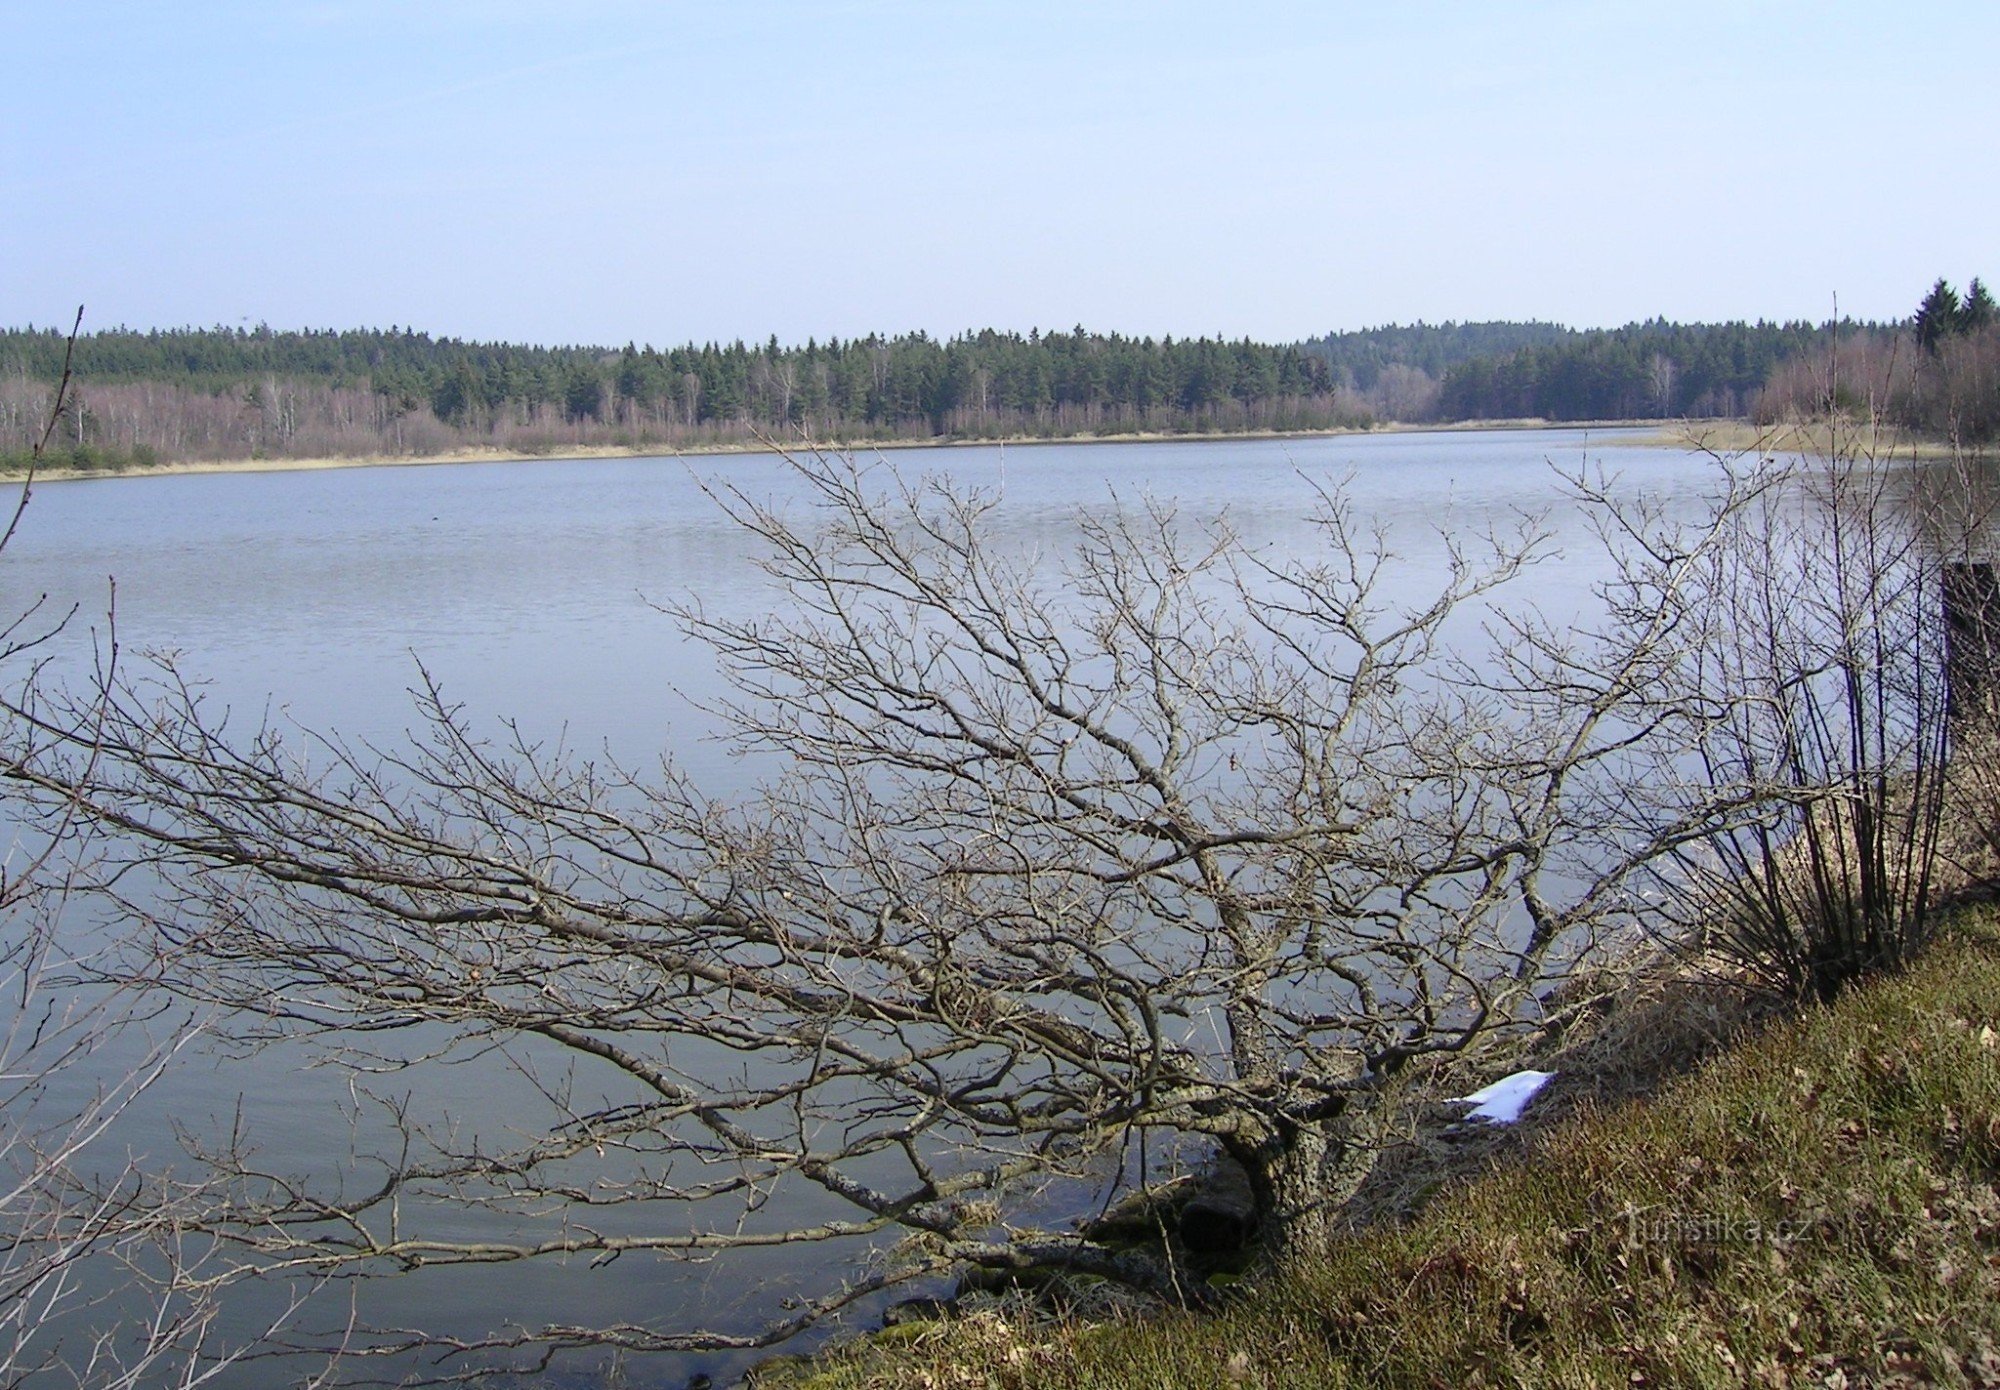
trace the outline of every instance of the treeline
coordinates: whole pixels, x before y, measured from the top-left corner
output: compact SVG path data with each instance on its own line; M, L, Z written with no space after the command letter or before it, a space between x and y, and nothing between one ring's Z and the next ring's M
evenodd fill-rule
M1882 374L1908 331L1854 324L1767 323L1679 324L1658 320L1587 332L1538 321L1390 325L1284 345L1202 338L979 331L940 341L923 333L784 345L733 343L623 349L468 342L405 329L289 332L269 328L92 332L76 342L76 392L56 461L85 466L191 459L439 454L480 448L529 453L598 447L682 449L746 442L761 434L837 442L1316 429L1487 419L1645 419L1766 415L1805 402L1836 348ZM1989 302L1977 282L1964 304L1927 301L1928 345L1909 349L1898 396L1910 418L1974 417L1987 329L1974 322ZM65 342L55 330L0 330L0 462L15 461L45 417ZM1913 359L1926 354L1946 362L1950 386L1921 387Z
M1792 357L1776 370L1759 399L1758 418L1767 422L1839 412L1883 420L1927 437L1982 447L2000 438L2000 309L1979 278L1973 278L1963 299L1944 279L1938 279L1903 329L1873 327L1847 332L1823 351Z
M781 347L778 343L606 349L473 343L408 331L284 332L260 329L94 332L76 344L77 396L64 436L75 458L216 458L436 452L486 446L527 452L594 446L687 447L747 440L759 432L839 441L1315 429L1365 425L1373 418L1365 402L1338 382L1327 360L1297 345L1106 335L979 332L941 342L922 333ZM64 340L52 330L0 332L0 422L14 442L35 422L60 365Z

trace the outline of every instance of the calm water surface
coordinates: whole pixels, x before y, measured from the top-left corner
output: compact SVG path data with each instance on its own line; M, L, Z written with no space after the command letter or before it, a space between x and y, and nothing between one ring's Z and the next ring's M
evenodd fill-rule
M561 461L138 478L42 485L0 570L0 597L45 593L100 623L112 578L122 645L170 650L239 709L271 701L302 721L371 737L401 729L419 658L467 707L644 756L665 747L696 756L702 724L672 694L711 689L703 664L650 602L691 594L738 612L771 602L738 534L699 487L708 478L802 509L792 482L770 457ZM1226 511L1247 545L1278 555L1316 546L1309 482L1345 481L1359 516L1389 525L1416 588L1439 561L1436 527L1462 532L1557 502L1555 467L1604 464L1636 487L1695 492L1710 481L1702 462L1673 450L1594 447L1580 430L1411 434L1245 442L985 447L894 451L885 463L906 475L932 471L1002 493L998 539L1054 555L1072 539L1074 514L1144 497L1172 498L1190 520ZM1542 567L1519 592L1524 603L1572 590L1592 568L1584 535L1563 535L1564 562ZM1550 517L1559 530L1577 530L1559 510Z
M0 569L0 597L11 611L40 594L79 611L64 660L81 660L90 627L102 630L112 580L121 645L170 652L243 720L272 714L362 739L391 739L413 722L407 693L420 662L480 719L516 718L528 732L639 763L667 751L714 789L743 779L684 698L715 692L714 671L651 603L693 594L724 612L751 613L774 603L738 534L700 487L707 478L803 511L803 500L779 461L763 457L542 462L119 479L41 486ZM1578 604L1604 569L1579 518L1562 504L1556 471L1601 466L1622 475L1626 488L1693 500L1714 484L1710 465L1678 450L1600 447L1579 431L1405 434L1301 440L1099 446L1049 445L895 451L884 463L907 476L935 470L1002 495L995 540L1055 562L1075 537L1075 515L1148 496L1173 500L1190 521L1227 513L1246 545L1279 559L1323 544L1309 523L1313 482L1343 481L1359 517L1389 529L1412 595L1433 585L1444 554L1439 529L1461 534L1546 511L1557 549L1508 600L1560 611ZM731 1322L745 1288L799 1277L798 1266L838 1263L794 1256L694 1268L624 1259L608 1269L508 1266L399 1281L391 1305L399 1322L472 1332L510 1321ZM170 1118L200 1130L224 1123L239 1100L272 1166L338 1167L350 1149L342 1077L330 1070L295 1075L296 1056L266 1054L250 1062L206 1055L168 1077L120 1139L159 1163L172 1153ZM502 1112L518 1079L499 1063L431 1078L440 1102L474 1123ZM664 1358L634 1371L640 1383L677 1383L697 1369L728 1373L728 1358Z

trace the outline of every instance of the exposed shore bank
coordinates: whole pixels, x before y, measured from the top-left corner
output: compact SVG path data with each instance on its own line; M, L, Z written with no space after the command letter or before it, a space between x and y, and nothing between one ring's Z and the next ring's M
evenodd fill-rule
M757 440L678 449L634 446L584 446L544 452L472 449L430 454L171 461L143 467L103 469L40 468L32 477L38 483L204 474L281 472L536 461L563 462L618 458L701 458L771 454L781 448L814 448L861 453L1002 446L1209 443L1236 440L1317 439L1386 434L1456 433L1501 430L1558 430L1596 434L1591 442L1598 446L1690 449L1725 456L1752 453L1829 456L1837 451L1920 459L1951 458L1960 451L1948 441L1921 439L1893 427L1857 424L1843 426L1836 439L1823 420L1762 426L1747 420L1651 421L1645 420L1557 421L1531 418L1294 431L1142 432L1109 435L1019 436L985 439L943 438L786 442L777 446ZM0 485L25 480L26 470L0 469Z
M1766 425L1739 419L1648 423L1628 434L1615 435L1595 441L1606 447L1667 447L1707 451L1724 457L1751 453L1827 457L1837 453L1880 457L1931 459L1954 457L1960 450L1948 441L1920 438L1896 427L1863 422L1843 422L1833 431L1825 420L1797 421Z
M495 449L473 449L434 454L176 461L126 469L41 469L33 475L37 483L201 474L282 472L374 467L404 467L528 461L559 462L615 458L692 458L775 453L774 446L758 441L684 449L590 445L550 452L520 452ZM1173 433L1143 432L1110 435L1026 436L985 439L950 438L787 442L780 447L815 448L866 453L919 449L1054 445L1099 445L1224 442L1234 440L1311 439L1397 433L1457 433L1493 430L1645 430L1651 421L1558 422L1540 419L1508 419L1429 424L1389 424L1366 429ZM0 483L21 481L27 476L24 470L0 470ZM1673 445L1675 438L1602 440Z

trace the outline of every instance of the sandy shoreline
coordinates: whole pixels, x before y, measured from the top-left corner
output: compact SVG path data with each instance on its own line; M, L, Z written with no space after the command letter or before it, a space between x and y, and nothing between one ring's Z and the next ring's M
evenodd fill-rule
M1759 425L1745 419L1650 423L1639 432L1608 437L1595 441L1605 447L1669 447L1709 452L1724 457L1748 454L1828 457L1837 451L1851 456L1883 459L1935 459L1955 457L1958 451L1948 441L1917 439L1894 427L1844 423L1836 436L1830 434L1825 421Z
M1608 448L1638 447L1687 449L1729 456L1752 453L1826 456L1833 451L1824 423L1761 426L1746 420L1673 421L1621 420L1562 422L1534 418L1426 424L1392 424L1363 429L1006 437L991 439L912 439L826 443L788 442L780 447L864 454L919 449L1052 445L1101 445L1222 442L1232 440L1315 439L1388 434L1455 433L1500 430L1558 430L1594 433L1591 444ZM586 461L613 458L717 458L778 452L773 445L757 441L679 449L595 446L537 453L480 448L425 455L183 461L122 470L44 469L33 474L36 484L202 474L285 472L356 468L438 466L469 463ZM1888 427L1852 426L1843 429L1838 443L1843 450L1883 458L1950 458L1954 447L1943 441L1916 440ZM24 471L0 471L0 485L24 481Z
M680 449L586 446L555 452L534 453L476 449L417 456L361 456L182 461L139 468L108 470L44 469L33 474L35 483L106 480L201 474L283 472L376 467L404 467L527 461L558 462L618 458L691 458L774 453L777 449L760 441ZM1386 425L1373 428L1294 431L1239 431L1185 434L1150 433L981 439L903 439L831 444L786 443L783 448L817 448L862 454L912 449L1088 444L1203 443L1236 440L1309 439L1397 433L1451 433L1490 430L1563 430L1647 429L1649 421L1568 422L1522 419L1427 425ZM1672 438L1601 440L1605 443L1675 443ZM0 484L24 480L24 471L0 471Z

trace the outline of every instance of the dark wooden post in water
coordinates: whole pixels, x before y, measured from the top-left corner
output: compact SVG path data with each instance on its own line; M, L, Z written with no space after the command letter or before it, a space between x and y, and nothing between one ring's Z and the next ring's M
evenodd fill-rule
M2000 714L2000 573L1991 561L1946 565L1943 574L1943 596L1946 630L1947 725L1953 736L1980 726L1993 727L1996 714Z

